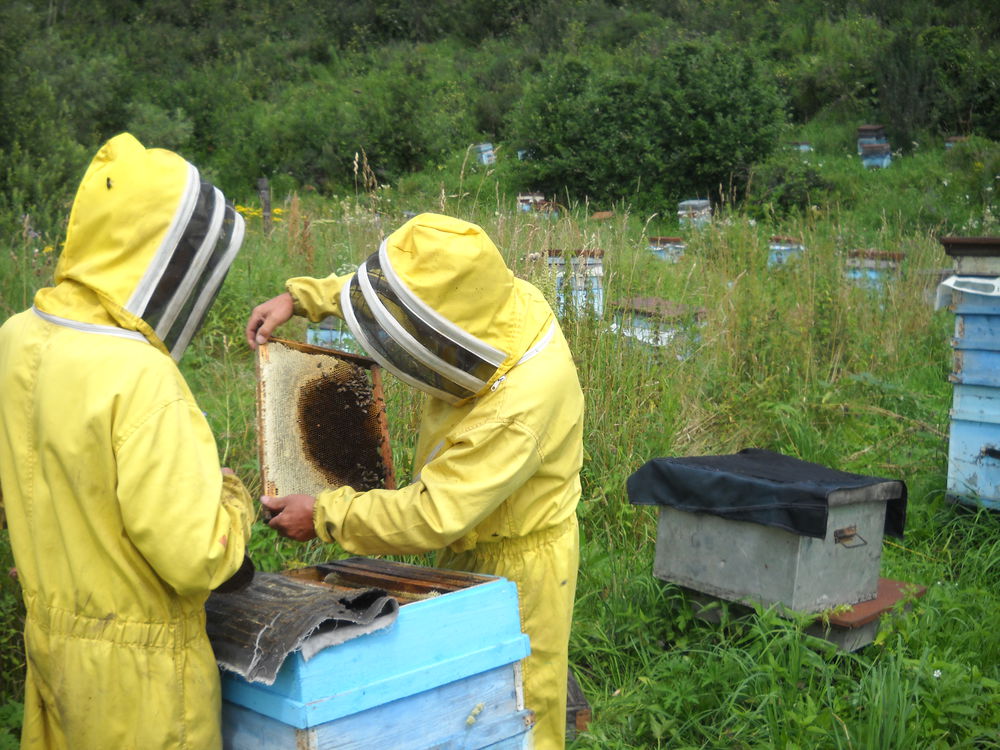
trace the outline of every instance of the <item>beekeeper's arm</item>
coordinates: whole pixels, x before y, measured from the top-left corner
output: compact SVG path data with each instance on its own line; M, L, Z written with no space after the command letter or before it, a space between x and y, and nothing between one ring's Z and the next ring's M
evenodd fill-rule
M242 564L252 521L252 502L242 482L233 474L222 474L215 442L204 416L189 399L179 398L158 407L125 436L116 450L118 469L118 497L127 535L159 576L181 595L206 593L230 579Z
M291 278L286 284L286 293L277 296L255 307L249 317L246 329L246 339L252 350L269 340L275 328L286 322L294 315L304 316L316 323L330 315L342 317L339 301L341 287L351 279L354 274L349 274L339 277L334 275L321 279L306 277Z
M346 486L321 493L316 501L313 517L315 533L325 541L338 541L346 550L358 554L412 554L440 549L454 544L474 546L473 529L536 473L541 461L536 437L521 424L490 422L470 429L445 446L421 471L416 482L398 490L373 490L359 493Z

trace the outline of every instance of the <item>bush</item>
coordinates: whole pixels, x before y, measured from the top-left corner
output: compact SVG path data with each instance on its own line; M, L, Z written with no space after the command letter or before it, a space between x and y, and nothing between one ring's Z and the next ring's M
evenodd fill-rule
M801 152L788 150L777 151L770 159L754 167L751 171L746 190L746 210L758 218L769 216L784 216L803 210L810 206L829 202L836 192L836 186L832 181L823 176L818 166Z
M532 158L516 166L513 176L530 188L605 204L625 199L659 211L668 200L728 193L736 178L772 150L783 122L782 101L772 77L749 53L733 50L714 38L696 41L670 42L654 55L648 49L631 48L609 56L597 52L551 59L534 85L530 86L512 120L510 137L517 148L525 148Z

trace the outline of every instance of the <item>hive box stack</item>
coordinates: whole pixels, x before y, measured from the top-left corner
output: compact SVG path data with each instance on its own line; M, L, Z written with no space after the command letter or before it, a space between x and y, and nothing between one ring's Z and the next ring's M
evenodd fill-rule
M342 589L379 588L400 600L399 615L391 626L320 651L307 662L298 651L288 655L272 685L250 682L235 674L223 672L223 734L225 750L344 750L382 747L397 750L424 750L437 747L501 750L530 750L533 714L524 708L519 661L528 654L528 637L521 632L515 584L502 578L438 570L386 561L351 558L289 572L299 580Z
M947 237L941 239L946 252L954 261L955 275L944 281L939 289L938 307L947 307L955 313L953 370L949 377L954 386L950 425L947 495L951 501L1000 510L1000 237Z
M604 312L603 279L603 250L591 248L566 251L559 249L548 249L547 254L547 266L555 272L557 311L561 317L570 314L580 317L591 316L597 318L602 317Z
M905 521L906 491L904 482L842 472L768 451L749 449L733 455L652 459L627 480L631 503L659 505L659 520L653 575L710 597L746 604L776 605L801 613L827 613L817 634L850 651L873 641L879 615L901 599L905 585L879 578L883 534L901 536Z
M867 169L888 167L891 162L891 149L886 136L884 127L880 125L862 125L857 128L857 148L863 164Z

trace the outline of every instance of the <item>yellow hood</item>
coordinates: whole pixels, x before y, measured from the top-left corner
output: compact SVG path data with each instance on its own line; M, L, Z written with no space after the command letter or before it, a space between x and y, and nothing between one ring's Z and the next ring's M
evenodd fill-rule
M216 187L202 180L197 169L177 154L163 149L148 149L127 132L109 140L92 160L79 186L70 215L66 243L54 273L56 286L38 291L34 306L41 312L70 322L111 326L138 332L177 361L204 319L241 244L244 232L243 222ZM93 306L95 295L100 307Z
M481 394L518 362L552 316L541 294L534 287L514 277L494 244L480 227L458 219L430 213L417 216L392 233L340 291L340 308L352 332L368 353L406 382L454 404Z

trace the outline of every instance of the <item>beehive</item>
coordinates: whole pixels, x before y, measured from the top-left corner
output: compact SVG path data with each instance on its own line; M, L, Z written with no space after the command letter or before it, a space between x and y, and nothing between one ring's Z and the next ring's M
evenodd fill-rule
M394 625L321 651L307 661L297 652L289 654L271 685L248 681L230 672L222 675L224 747L228 750L269 750L309 748L424 750L431 747L503 750L530 750L533 713L525 707L519 662L529 653L528 637L521 632L515 583L493 576L434 569L388 561L351 558L288 572L298 580L343 590L375 588L393 595L401 605Z
M611 301L609 306L613 316L612 330L643 344L655 347L665 347L679 339L683 352L680 356L685 357L689 355L691 346L699 341L697 328L704 323L707 313L704 308L687 305L656 297L633 297Z
M1000 278L985 276L952 277L941 285L950 310L955 313L955 334L952 340L954 366L948 379L954 384L953 403L950 415L947 497L953 501L1000 510ZM992 257L984 255L981 261Z
M768 266L782 266L787 264L794 259L800 258L805 249L800 238L783 236L772 236L770 242L769 247Z
M591 315L598 318L602 316L604 311L603 280L603 261L604 251L600 249L580 249L573 251L566 251L559 249L548 249L547 254L547 263L549 268L554 270L556 278L556 288L557 312L562 316L572 313L578 316Z
M653 459L628 479L629 497L633 503L660 505L654 576L728 601L779 604L799 612L818 612L833 607L877 598L883 531L900 535L905 514L905 486L902 482L840 472L769 451L748 450L729 456Z

